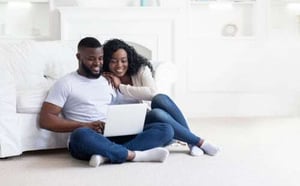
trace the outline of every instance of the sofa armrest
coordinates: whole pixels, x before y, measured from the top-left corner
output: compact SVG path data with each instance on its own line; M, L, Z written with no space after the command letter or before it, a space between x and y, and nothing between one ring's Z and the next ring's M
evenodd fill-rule
M172 95L172 88L177 78L177 70L175 64L174 64L170 62L154 62L152 63L155 71L155 75L154 75L157 87L159 93L164 93L170 95Z
M16 155L21 154L20 141L20 136L18 128L18 120L16 112L16 85L12 74L6 64L2 63L0 65L1 72L0 77L0 114L1 112L0 121L0 159L9 155Z
M1 71L0 78L0 111L1 115L4 115L8 113L16 113L16 86L15 81L13 75L6 64L5 63L1 63L0 66Z
M11 113L9 114L1 115L0 120L0 158L4 158L10 156L14 156L19 155L22 153L21 142L21 131L19 126L18 125L19 123L18 118L16 113Z

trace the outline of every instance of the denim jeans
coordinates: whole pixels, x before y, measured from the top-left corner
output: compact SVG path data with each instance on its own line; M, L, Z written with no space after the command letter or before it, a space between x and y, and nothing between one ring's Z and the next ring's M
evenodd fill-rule
M74 158L82 160L89 160L92 155L97 154L101 155L109 159L111 163L121 163L126 161L128 154L128 150L145 150L157 147L162 147L169 143L173 138L174 132L171 126L167 124L163 123L156 122L145 125L143 132L137 135L130 136L126 136L107 138L100 134L89 128L84 127L76 129L71 133L69 145L69 149L70 153Z
M187 143L192 145L196 145L200 140L201 138L192 133L189 128L187 122L182 113L178 107L167 95L162 94L158 94L152 99L151 106L152 110L147 113L146 118L146 124L148 123L157 122L161 122L170 124L174 130L174 139L176 139Z

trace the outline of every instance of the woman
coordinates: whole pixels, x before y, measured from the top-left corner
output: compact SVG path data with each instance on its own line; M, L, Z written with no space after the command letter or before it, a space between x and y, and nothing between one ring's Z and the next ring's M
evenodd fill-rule
M175 103L166 95L156 93L156 88L155 81L152 75L153 68L150 62L145 58L137 53L135 49L123 41L118 39L111 39L106 42L103 47L104 53L103 75L108 78L113 86L118 90L119 98L116 102L120 104L129 103L135 103L145 101L151 101L151 110L147 114L145 124L156 121L168 123L173 127L175 133L173 138L188 143L190 150L190 154L194 156L199 156L205 153L214 156L219 150L219 149L191 132L185 119L182 113Z

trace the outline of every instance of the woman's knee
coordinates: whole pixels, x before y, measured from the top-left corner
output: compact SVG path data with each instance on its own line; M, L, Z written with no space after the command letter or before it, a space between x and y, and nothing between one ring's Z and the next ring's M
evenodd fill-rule
M146 114L152 117L157 115L158 114L160 109L154 108L156 109L152 109Z
M151 107L152 109L155 108L159 108L168 112L174 107L176 107L176 105L172 99L168 96L164 94L158 94L154 97L153 98L151 103Z
M152 103L161 103L161 102L169 99L169 97L167 95L163 94L159 93L161 94L156 94L152 99Z

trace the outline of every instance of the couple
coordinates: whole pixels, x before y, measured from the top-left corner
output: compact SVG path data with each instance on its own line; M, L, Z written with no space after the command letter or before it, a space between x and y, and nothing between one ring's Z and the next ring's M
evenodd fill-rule
M180 110L168 96L161 94L155 94L155 84L152 75L152 67L148 60L137 53L134 48L130 46L121 40L116 39L108 40L103 47L97 39L90 37L85 37L79 43L77 57L79 66L77 71L68 74L56 82L50 90L46 99L43 104L40 114L40 127L46 129L56 132L71 132L68 144L68 148L72 156L77 159L84 160L88 160L90 165L96 167L105 162L118 163L122 163L126 161L141 162L163 162L169 154L168 150L162 147L167 145L174 139L189 143L190 155L199 156L205 153L209 155L214 155L218 152L218 148L190 132L186 121ZM133 103L140 102L143 100L151 100L151 109L147 114L143 132L134 136L116 137L107 138L102 135L106 119L106 114L107 105L114 103ZM59 117L60 113L65 117Z

